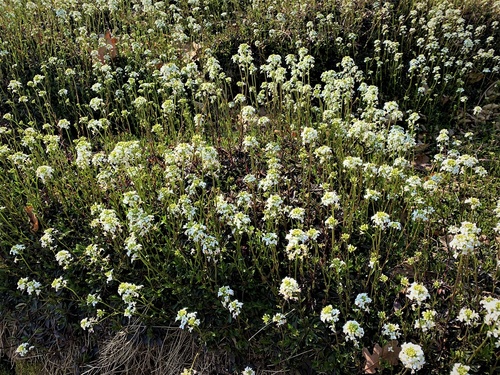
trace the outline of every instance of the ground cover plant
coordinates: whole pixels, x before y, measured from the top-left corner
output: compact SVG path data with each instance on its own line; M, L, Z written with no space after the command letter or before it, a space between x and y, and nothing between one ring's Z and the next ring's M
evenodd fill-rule
M19 374L151 374L262 374L281 373L314 374L495 374L499 369L500 325L499 252L500 238L499 153L499 41L500 3L493 1L297 1L233 1L199 0L175 1L0 1L0 352Z

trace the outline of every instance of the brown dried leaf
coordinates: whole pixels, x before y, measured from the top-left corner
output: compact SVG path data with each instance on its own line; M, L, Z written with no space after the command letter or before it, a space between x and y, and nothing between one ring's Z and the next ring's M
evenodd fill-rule
M25 207L25 211L27 214L29 218L29 220L31 224L31 231L33 232L37 232L39 228L39 223L37 218L33 211L33 207L30 205L29 205Z
M372 355L367 348L363 348L362 352L366 360L364 370L364 374L375 374L378 368L382 368L382 361L392 365L398 365L398 358L401 348L398 344L398 340L392 340L383 347L381 347L377 342L374 346Z
M453 240L454 236L451 234L447 234L449 235L439 236L438 238L441 245L441 249L448 253L449 250L449 243Z
M425 154L422 153L415 155L414 159L412 163L413 165L416 169L425 170L432 168L432 166L430 162L430 157Z
M485 75L484 73L476 72L471 72L467 77L467 82L471 84L477 83L478 82L484 79Z
M398 344L398 340L392 340L386 344L382 349L382 353L381 358L385 360L388 363L392 365L398 365L399 355L401 348Z
M111 33L108 29L103 36L102 33L100 36L104 38L106 42L106 46L99 47L97 56L100 62L104 64L105 62L105 56L107 55L112 59L116 58L117 54L117 49L116 45L118 40L116 37L112 37Z
M183 49L188 61L193 61L198 60L199 56L199 53L201 49L201 45L195 42L191 42L186 44Z

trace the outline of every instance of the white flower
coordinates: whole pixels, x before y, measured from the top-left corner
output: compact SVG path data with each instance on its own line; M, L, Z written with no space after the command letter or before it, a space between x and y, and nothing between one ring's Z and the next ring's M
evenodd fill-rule
M99 217L91 222L91 227L96 227L100 225L104 232L104 234L111 234L114 239L117 233L121 231L121 225L116 213L113 209L105 209L99 205L94 205L91 209L91 214L99 213Z
M484 317L484 322L488 325L498 324L500 320L500 300L492 297L484 297L480 303L486 311L486 315Z
M474 210L479 207L481 207L481 203L479 199L474 197L472 197L465 200L466 205L467 204L470 204L472 210Z
M302 132L301 135L302 139L302 143L305 147L306 144L314 144L318 137L318 133L315 129L307 127L305 127Z
M242 375L255 375L255 371L250 367L247 366L244 370L243 369Z
M17 289L21 290L22 291L26 291L30 295L34 293L38 296L41 292L41 285L38 281L34 280L31 280L31 281L27 278L22 278L18 280Z
M449 140L449 133L447 129L442 129L439 134L439 135L436 139L437 143L440 144L447 144Z
M228 286L222 286L224 287L220 287L218 293L218 297L222 297L222 305L225 307L227 307L227 305L230 301L230 296L234 296L234 291Z
M359 294L358 294L355 300L355 305L359 307L360 309L368 312L369 310L368 303L369 305L372 301L372 299L368 297L369 296L365 293L361 293Z
M393 340L397 339L400 335L399 329L400 329L399 325L397 324L388 323L383 325L382 334L386 336L390 339Z
M282 281L279 293L284 296L285 300L297 300L298 298L297 294L300 293L301 289L300 289L296 280L292 278L288 277L285 277Z
M330 147L324 145L319 147L314 151L314 155L318 158L320 159L320 164L322 164L324 163L331 158L332 154L332 151Z
M381 229L385 229L390 223L390 218L388 214L384 212L380 211L379 211L371 217L373 224Z
M24 357L30 350L34 349L34 346L30 346L29 343L26 342L21 344L16 348L15 353L22 357Z
M399 354L399 358L402 362L405 368L411 369L412 373L421 369L425 363L424 354L420 346L410 343L405 343L401 345L401 351Z
M416 320L414 326L416 328L420 328L424 332L425 332L432 328L436 325L434 321L436 314L437 314L435 310L427 310L422 312L422 318Z
M334 309L332 305L327 305L321 310L320 319L322 322L331 324L330 325L330 327L333 331L335 328L335 324L339 319L340 312L338 309Z
M74 141L76 144L75 148L77 152L77 157L75 163L79 168L83 169L87 168L90 164L92 155L91 148L91 144L84 136Z
M36 172L36 176L45 184L47 180L51 178L53 174L54 171L52 167L48 166L41 166L37 168Z
M200 322L200 320L196 318L197 312L188 313L187 308L182 308L184 309L179 310L176 318L175 321L180 321L180 329L184 329L186 325L187 324L189 332L191 332L194 328L199 326Z
M407 291L407 297L412 301L416 301L418 305L419 305L428 298L429 298L429 294L427 288L422 284L418 284L420 283L413 282L409 287Z
M273 245L277 245L278 241L278 237L276 233L272 233L272 232L270 233L263 233L261 237L262 242L267 246Z
M329 192L325 192L322 198L321 203L325 206L329 206L333 205L335 208L339 208L340 206L339 204L340 198L338 195L335 191L327 191Z
M11 255L18 255L24 251L26 247L24 246L26 245L18 244L13 246L12 245L10 252Z
M62 250L55 255L56 259L60 266L63 266L64 269L68 268L67 267L70 263L72 259L72 255L68 252L70 251Z
M450 233L454 234L453 238L449 244L451 248L455 250L454 253L454 257L456 258L460 255L464 255L471 254L476 247L480 245L480 243L477 236L481 233L481 229L477 227L475 223L467 222L462 222L460 228L452 227L448 229Z
M455 363L450 373L450 375L468 375L469 373L470 367L466 365L464 365L460 363Z
M238 301L239 300L232 300L228 305L229 312L231 313L233 318L235 318L240 314L243 303Z
M358 339L363 337L364 335L364 331L357 321L353 320L346 322L343 327L343 331L346 335L346 341L353 341L357 346L358 342Z
M291 209L288 213L289 217L292 219L299 220L297 221L303 222L305 213L305 209L300 207L298 207Z
M87 305L95 307L100 300L101 302L101 298L99 295L93 294L88 294L86 301Z
M97 318L93 317L91 318L85 318L81 320L80 325L83 330L87 330L91 333L95 332L94 331L93 327L97 322Z
M67 281L62 278L64 277L60 277L55 279L54 279L51 285L55 290L56 292L67 285Z
M465 325L474 326L479 318L479 314L475 311L469 308L463 307L460 311L458 315L457 320L465 324Z
M278 326L284 325L286 322L286 317L284 314L280 313L276 313L272 318L272 322L276 324Z
M66 119L62 119L60 120L59 120L57 125L61 130L64 129L69 129L70 125L70 122Z
M89 104L90 107L95 111L99 110L103 105L103 101L101 98L95 97L96 98L92 98Z
M247 151L248 151L251 149L257 148L259 145L259 144L256 137L254 136L246 136L243 141L244 150Z

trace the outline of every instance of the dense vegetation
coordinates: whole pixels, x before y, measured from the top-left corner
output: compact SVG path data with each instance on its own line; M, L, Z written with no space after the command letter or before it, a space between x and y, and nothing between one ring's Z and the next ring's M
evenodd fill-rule
M500 2L482 0L454 1L292 0L260 1L180 0L164 1L0 0L0 352L19 374L45 373L50 374L193 374L352 374L361 373L495 374L500 366L500 249L499 142Z

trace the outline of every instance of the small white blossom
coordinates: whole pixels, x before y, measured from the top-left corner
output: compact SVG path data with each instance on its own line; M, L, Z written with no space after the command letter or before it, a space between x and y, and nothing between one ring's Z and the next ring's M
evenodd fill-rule
M286 300L298 300L298 296L297 296L300 292L301 290L298 285L297 281L294 279L289 277L285 277L282 281L279 292Z
M399 358L402 362L405 368L411 369L412 373L421 369L425 363L424 354L420 346L415 344L409 343L403 343L401 346L401 350L399 354Z
M458 315L457 320L465 324L466 325L473 326L477 325L476 321L477 322L479 318L479 314L475 311L469 308L463 307L460 311Z
M382 329L382 334L386 336L391 340L395 340L401 335L399 331L400 328L398 324L387 323L386 325L385 323Z
M361 293L359 294L358 294L355 300L355 305L359 307L360 309L368 312L369 311L369 307L368 306L372 301L373 300L369 297L368 297L367 293Z
M338 309L334 309L332 305L327 305L321 310L320 319L322 322L330 324L330 328L335 331L335 324L339 319L340 312Z
M346 337L346 341L353 341L356 346L358 345L358 339L362 338L364 335L364 330L357 321L353 320L346 322L343 327L343 332L345 333Z
M21 344L16 348L15 353L22 357L26 356L30 350L34 349L34 346L32 346L27 342Z
M469 375L470 366L464 365L460 363L455 363L450 373L450 375Z
M413 282L408 288L406 296L412 301L415 301L419 305L424 301L430 296L428 291L426 287L422 284L416 283L418 282Z
M36 176L45 184L53 175L54 170L52 167L48 166L41 166L37 168L36 172Z
M195 327L198 327L200 323L200 320L196 318L197 314L197 312L188 313L187 308L182 308L184 309L179 310L177 315L175 321L180 321L180 328L183 329L187 326L190 333Z

